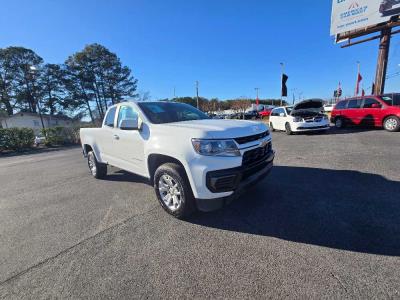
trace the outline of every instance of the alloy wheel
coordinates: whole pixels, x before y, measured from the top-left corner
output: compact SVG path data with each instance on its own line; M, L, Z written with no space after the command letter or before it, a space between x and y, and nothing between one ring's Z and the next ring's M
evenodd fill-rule
M385 128L388 130L392 131L396 129L398 125L398 121L394 118L388 118L385 122Z
M167 208L174 212L180 208L182 204L182 188L178 182L173 179L170 175L166 174L165 174L160 177L158 184L158 189L161 197L163 201Z

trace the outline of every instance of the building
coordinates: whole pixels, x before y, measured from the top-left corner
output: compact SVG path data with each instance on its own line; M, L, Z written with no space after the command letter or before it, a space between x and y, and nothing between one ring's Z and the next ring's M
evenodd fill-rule
M27 112L20 112L11 116L5 117L0 119L1 123L0 123L2 128L9 128L16 127L20 128L24 127L26 128L30 128L34 130L35 134L38 134L41 130L43 128L39 114L35 113ZM65 116L53 115L54 116L43 114L42 113L42 117L45 128L55 127L59 126L64 127L69 127L73 125L73 120Z

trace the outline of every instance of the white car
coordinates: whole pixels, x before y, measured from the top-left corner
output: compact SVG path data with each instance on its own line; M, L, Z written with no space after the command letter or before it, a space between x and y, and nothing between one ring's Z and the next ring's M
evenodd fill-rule
M278 130L285 131L289 135L296 132L319 131L324 131L330 129L329 117L322 112L323 108L323 102L319 100L307 100L296 104L295 106L280 107L273 109L270 116L269 123L271 130Z
M332 112L333 109L335 105L333 104L326 104L323 106L324 112Z
M272 168L274 157L269 129L265 124L249 121L211 119L200 111L189 105L179 103L158 101L160 102L126 102L112 106L108 109L101 128L86 128L79 130L84 154L87 158L90 171L95 178L106 177L108 164L149 179L161 205L169 214L181 219L196 209L207 211L218 209L241 193L245 188L266 176Z

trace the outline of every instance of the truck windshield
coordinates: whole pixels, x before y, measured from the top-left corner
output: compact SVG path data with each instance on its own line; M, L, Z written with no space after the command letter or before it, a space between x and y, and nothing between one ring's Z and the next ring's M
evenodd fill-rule
M158 124L197 120L209 119L209 117L205 114L199 110L187 104L171 102L139 102L138 105L151 123Z

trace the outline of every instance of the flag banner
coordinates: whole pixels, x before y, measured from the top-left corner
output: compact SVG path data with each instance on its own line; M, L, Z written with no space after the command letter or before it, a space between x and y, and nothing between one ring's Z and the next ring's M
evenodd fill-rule
M363 79L360 73L358 73L356 88L355 96L356 94L356 97L359 93L360 89L360 83L362 80Z
M282 77L282 87L281 96L283 97L287 97L288 93L287 87L286 84L289 77L285 74L283 74Z

